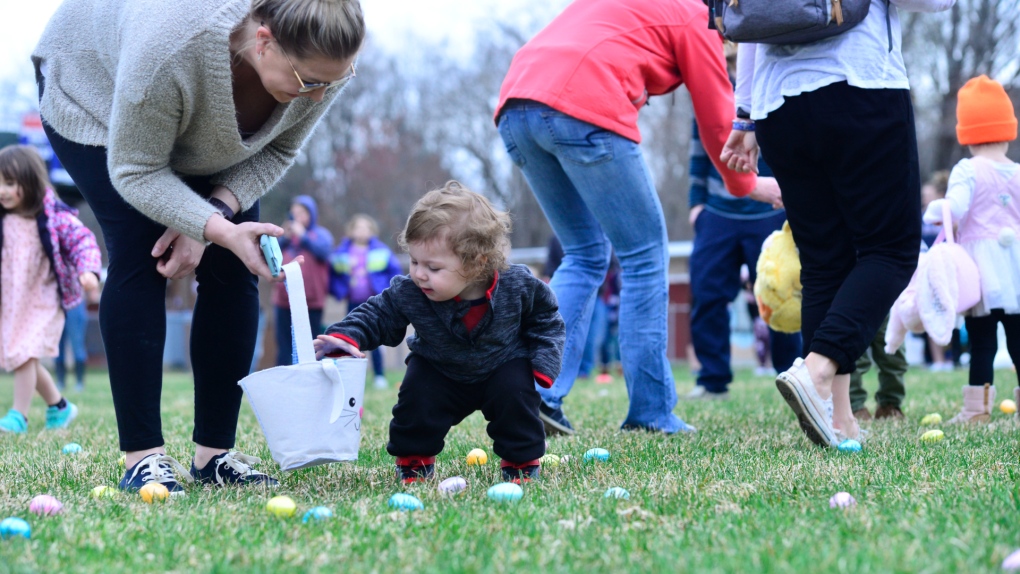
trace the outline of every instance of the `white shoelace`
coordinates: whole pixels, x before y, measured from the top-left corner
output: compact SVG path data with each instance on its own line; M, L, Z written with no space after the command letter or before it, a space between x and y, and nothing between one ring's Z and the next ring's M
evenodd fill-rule
M161 455L151 455L138 464L144 464L139 470L146 482L157 482L162 483L175 480L174 470L178 471L189 482L193 482L194 480L189 471L182 466L177 460L168 455L163 454Z
M260 463L261 459L257 457L243 454L232 450L221 458L217 460L217 466L225 466L240 476L257 476L265 474L251 469L251 465ZM219 475L219 470L217 467L217 475Z

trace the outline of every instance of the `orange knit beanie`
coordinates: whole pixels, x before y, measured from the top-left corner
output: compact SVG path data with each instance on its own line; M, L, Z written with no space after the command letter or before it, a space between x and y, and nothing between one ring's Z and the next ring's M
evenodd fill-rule
M969 81L959 90L957 112L957 134L960 145L972 145L1012 141L1016 139L1018 122L1014 114L1012 103L1001 84L982 75Z

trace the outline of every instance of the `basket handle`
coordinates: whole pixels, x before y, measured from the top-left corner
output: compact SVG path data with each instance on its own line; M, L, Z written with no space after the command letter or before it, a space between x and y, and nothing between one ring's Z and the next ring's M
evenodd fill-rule
M283 266L292 322L294 345L299 363L316 363L315 353L312 341L312 330L310 324L302 271L299 263L291 262Z
M946 242L950 244L954 244L952 213L951 212L948 200L944 200L942 204L943 226Z
M342 378L336 365L336 359L327 359L320 362L324 372L333 384L333 395L332 408L329 423L332 424L338 420L342 414L344 403L347 397Z

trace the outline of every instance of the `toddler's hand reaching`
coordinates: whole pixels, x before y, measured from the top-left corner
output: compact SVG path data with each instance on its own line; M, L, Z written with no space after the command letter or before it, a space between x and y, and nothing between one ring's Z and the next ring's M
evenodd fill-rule
M320 335L313 341L313 345L316 355L316 359L319 360L338 351L348 354L354 357L361 358L366 356L357 347L342 339L328 335Z
M99 286L99 280L95 273L91 272L87 272L79 275L79 282L87 293L97 290Z

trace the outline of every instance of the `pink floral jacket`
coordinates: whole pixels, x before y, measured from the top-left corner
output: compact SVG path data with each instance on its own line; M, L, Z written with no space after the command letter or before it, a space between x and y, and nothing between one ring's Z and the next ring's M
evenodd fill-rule
M44 251L47 255L57 279L59 295L63 309L71 309L83 301L84 291L78 278L82 273L93 272L99 277L101 273L101 256L95 236L77 217L77 210L60 201L52 190L48 189L44 198L44 209L36 218ZM3 241L2 218L0 218L0 249Z

